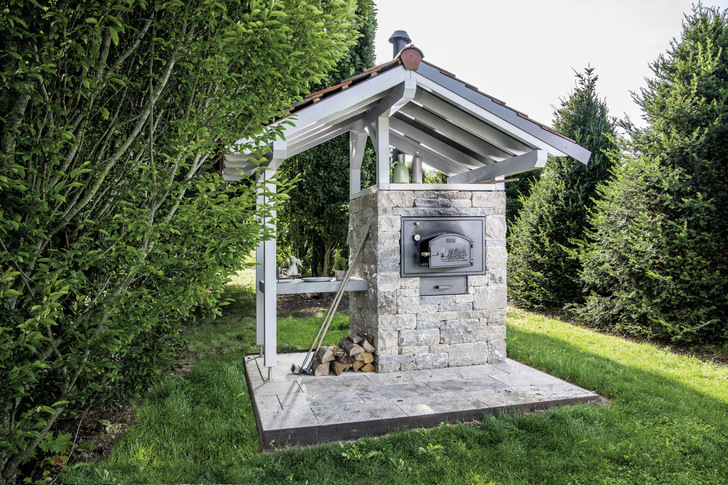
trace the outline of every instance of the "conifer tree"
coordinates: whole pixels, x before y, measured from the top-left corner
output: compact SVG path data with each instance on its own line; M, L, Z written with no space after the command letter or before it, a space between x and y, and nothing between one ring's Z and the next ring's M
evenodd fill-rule
M532 189L529 197L523 199L523 206L514 224L510 226L509 247L509 297L526 307L543 308L560 307L579 298L579 261L573 250L577 242L583 238L588 209L591 205L597 185L607 179L611 162L604 151L614 149L614 122L609 117L605 102L597 97L596 85L598 78L590 66L583 73L576 73L576 88L555 113L555 128L592 152L589 164L585 165L571 158L551 159Z
M672 42L670 48L651 65L654 76L636 98L649 125L643 129L631 129L614 180L605 187L592 219L591 241L581 256L584 283L589 295L580 312L583 317L603 327L676 342L728 341L728 250L728 91L728 28L725 11L697 6L684 20L681 40Z

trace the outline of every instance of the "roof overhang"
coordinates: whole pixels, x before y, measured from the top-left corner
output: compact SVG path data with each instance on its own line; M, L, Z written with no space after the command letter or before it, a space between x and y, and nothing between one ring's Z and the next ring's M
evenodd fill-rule
M282 137L256 153L248 149L225 157L223 177L228 180L238 179L241 173L251 174L262 165L269 169L276 169L282 161L344 133L350 132L361 152L361 140L369 136L376 143L378 159L388 155L386 144L411 155L417 150L426 164L446 174L450 183L476 183L498 179L543 166L548 156L561 157L568 156L587 164L590 152L547 126L533 120L435 66L418 60L414 65L410 59L420 51L412 46L407 46L396 59L334 86L310 95L292 107L290 114L270 125L281 129ZM238 146L247 146L252 140L240 140ZM387 165L380 161L377 166L384 170Z

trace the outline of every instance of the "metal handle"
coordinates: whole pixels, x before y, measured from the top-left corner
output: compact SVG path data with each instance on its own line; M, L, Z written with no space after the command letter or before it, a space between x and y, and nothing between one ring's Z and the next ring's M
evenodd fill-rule
M447 290L452 289L452 285L435 285L434 288L435 289Z

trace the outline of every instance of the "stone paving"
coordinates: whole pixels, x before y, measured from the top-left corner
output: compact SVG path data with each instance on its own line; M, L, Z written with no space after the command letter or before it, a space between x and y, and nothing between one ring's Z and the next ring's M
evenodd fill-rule
M365 436L382 435L397 429L437 426L443 422L480 420L484 413L496 413L512 410L532 411L558 405L602 401L599 395L509 359L503 363L384 373L346 373L339 376L316 377L294 374L290 371L292 364L301 365L306 353L278 354L278 366L273 369L271 379L267 380L268 370L258 356L245 357L246 370L263 449L291 444L305 444L354 439Z

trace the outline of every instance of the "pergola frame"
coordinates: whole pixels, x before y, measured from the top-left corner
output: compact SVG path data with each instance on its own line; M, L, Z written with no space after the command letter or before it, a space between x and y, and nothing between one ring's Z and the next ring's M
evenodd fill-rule
M258 183L267 184L270 191L276 190L270 180L284 160L347 132L350 140L350 199L361 195L361 169L367 138L372 140L376 155L376 186L373 190L392 190L389 178L389 149L393 147L405 153L419 152L426 164L448 175L447 188L454 190L484 189L483 183L495 183L513 175L545 166L548 157L570 156L586 165L590 152L564 136L516 111L434 65L422 61L422 51L411 45L404 48L394 60L371 69L339 84L310 95L292 107L290 114L273 125L293 121L283 126L282 135L268 146L264 163L251 152L227 155L222 173L226 180L238 180L244 175L257 174ZM276 240L272 239L260 244L257 251L256 294L257 342L264 354L264 365L271 370L276 364ZM275 231L274 211L269 219L262 221ZM251 140L240 140L239 145L246 146ZM264 196L259 196L259 203L266 203ZM419 186L419 190L427 190L429 186Z

